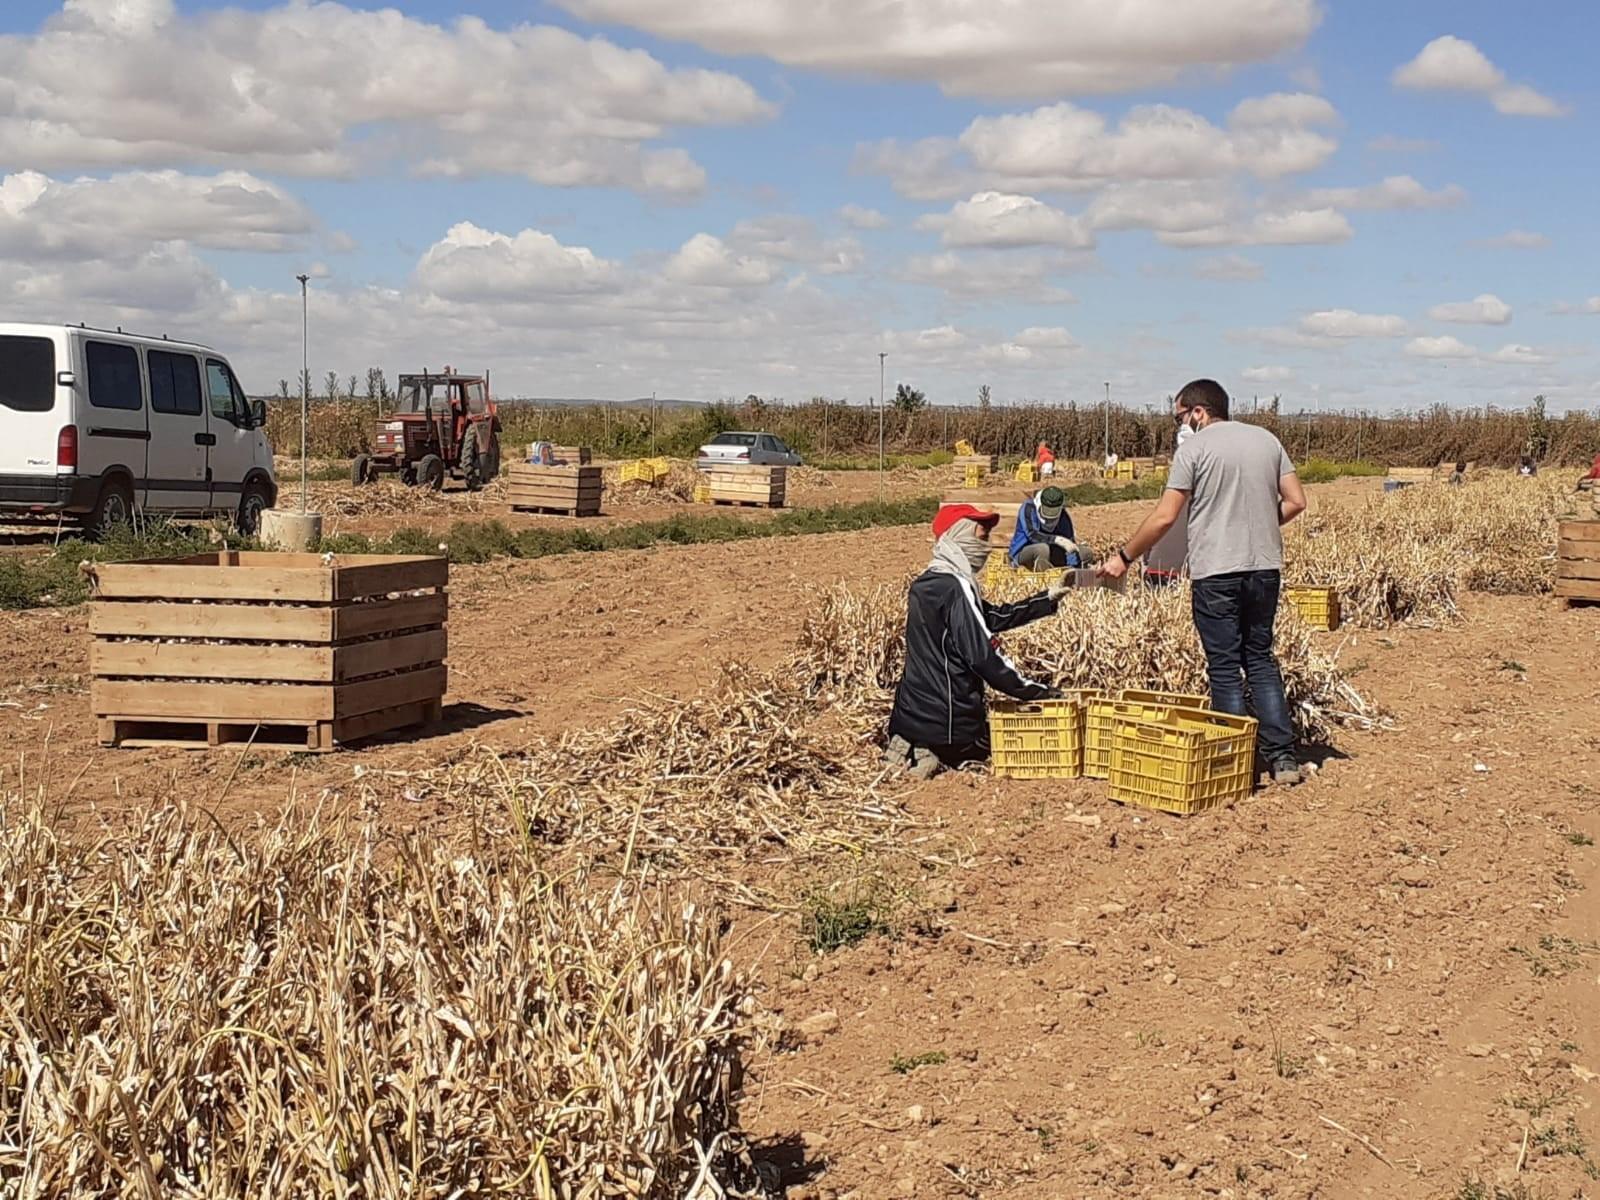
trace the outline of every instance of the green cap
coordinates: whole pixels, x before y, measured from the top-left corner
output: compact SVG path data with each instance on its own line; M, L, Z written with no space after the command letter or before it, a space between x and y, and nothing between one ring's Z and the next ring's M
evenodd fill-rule
M1039 494L1039 503L1042 515L1053 519L1065 509L1065 495L1059 487L1051 486L1042 490Z

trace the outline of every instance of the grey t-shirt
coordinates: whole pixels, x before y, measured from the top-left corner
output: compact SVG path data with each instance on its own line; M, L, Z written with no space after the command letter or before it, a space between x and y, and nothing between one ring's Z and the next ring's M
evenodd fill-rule
M1277 437L1260 427L1229 420L1216 422L1187 439L1174 456L1166 487L1191 492L1188 508L1189 570L1195 580L1234 572L1282 569L1283 547L1279 521L1279 479L1295 470Z

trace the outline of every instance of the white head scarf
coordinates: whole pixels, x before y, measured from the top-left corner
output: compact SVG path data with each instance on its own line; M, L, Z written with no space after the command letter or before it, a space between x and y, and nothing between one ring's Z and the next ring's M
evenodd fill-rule
M980 536L980 526L971 519L963 519L956 522L937 540L929 570L938 573L944 573L974 581L977 573L983 568L993 548L988 540Z

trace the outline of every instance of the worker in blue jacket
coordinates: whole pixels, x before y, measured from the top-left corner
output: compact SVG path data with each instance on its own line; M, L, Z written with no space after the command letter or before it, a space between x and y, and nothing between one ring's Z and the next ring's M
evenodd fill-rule
M1009 559L1015 566L1040 571L1053 567L1078 567L1083 565L1075 539L1074 527L1065 505L1065 495L1059 487L1051 486L1043 489L1020 507L1015 532L1009 548Z

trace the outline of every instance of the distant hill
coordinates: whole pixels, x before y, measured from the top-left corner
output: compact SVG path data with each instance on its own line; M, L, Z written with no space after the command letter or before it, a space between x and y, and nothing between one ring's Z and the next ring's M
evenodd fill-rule
M607 404L619 407L650 406L650 397L619 400L606 400L595 398L496 396L496 403L507 405L526 405L544 407L567 406L583 406ZM709 402L703 401L666 398L656 398L655 402L657 409L676 409L705 407Z

